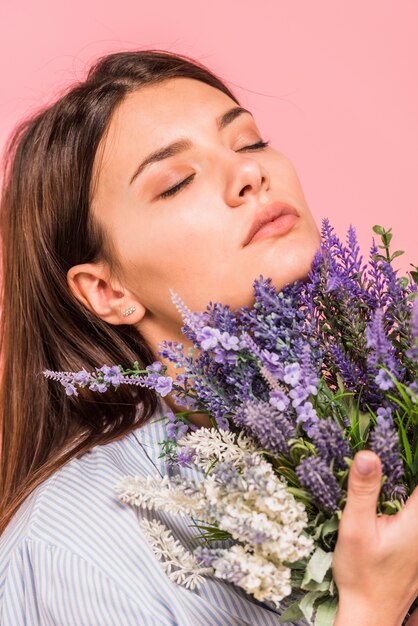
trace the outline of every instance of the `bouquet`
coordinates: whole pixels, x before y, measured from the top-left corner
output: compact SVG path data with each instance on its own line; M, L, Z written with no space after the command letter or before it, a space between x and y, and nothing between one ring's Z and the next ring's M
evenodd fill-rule
M166 411L168 439L160 444L168 462L185 466L195 463L205 474L200 483L165 477L159 480L125 477L116 487L120 500L137 507L152 508L192 516L198 526L200 543L192 553L179 544L160 522L142 521L143 528L170 579L193 589L204 576L216 576L239 586L255 598L279 609L289 595L294 601L281 615L280 622L304 619L317 626L333 624L339 596L332 578L332 560L340 518L346 501L348 472L355 452L367 448L377 453L382 462L383 480L377 513L392 514L399 510L418 483L418 267L414 267L407 277L399 277L392 263L403 251L390 252L391 231L375 225L382 244L372 244L368 261L362 259L354 228L350 227L344 244L327 220L323 220L321 245L307 280L289 284L280 293L261 275L254 283L254 306L231 311L229 305L210 302L204 312L192 312L175 292L171 297L183 320L182 332L195 346L186 353L182 343L163 341L159 354L180 371L174 379L166 374L167 368L159 360L142 371L136 362L130 370L118 365L105 365L94 372L43 372L48 377L60 381L69 396L85 385L99 392L124 384L153 387L162 397L170 393L182 412ZM195 428L188 418L194 413L208 414L213 428Z

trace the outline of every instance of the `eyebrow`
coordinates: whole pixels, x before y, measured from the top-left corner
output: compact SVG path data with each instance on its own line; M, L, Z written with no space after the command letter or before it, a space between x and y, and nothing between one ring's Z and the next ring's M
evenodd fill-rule
M129 183L130 184L151 164L171 157L191 148L193 145L191 141L187 139L183 139L171 143L164 147L155 151L149 155L143 160L135 171ZM251 111L239 106L229 110L216 119L218 131L220 131L233 122L236 118L245 113L252 115Z

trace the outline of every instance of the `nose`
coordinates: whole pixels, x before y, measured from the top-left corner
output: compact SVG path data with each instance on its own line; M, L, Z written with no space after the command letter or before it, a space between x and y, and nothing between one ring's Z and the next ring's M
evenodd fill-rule
M270 177L268 172L256 159L240 154L230 164L228 174L228 181L226 191L226 201L230 206L237 207L248 202L249 196L255 196L258 201L261 194L270 188Z

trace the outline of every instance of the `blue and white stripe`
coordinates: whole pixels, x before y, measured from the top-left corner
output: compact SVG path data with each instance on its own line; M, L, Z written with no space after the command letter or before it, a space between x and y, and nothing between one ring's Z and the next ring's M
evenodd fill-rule
M0 625L6 626L277 626L279 613L255 601L242 591L223 581L206 577L200 588L192 591L170 582L139 527L138 518L142 513L119 502L115 496L114 485L125 475L156 476L170 471L163 459L158 458L161 450L159 444L166 436L163 401L151 421L120 440L93 449L78 459L73 459L35 490L21 507L0 539ZM191 541L196 532L190 518L150 512L147 517L163 521L178 540L192 549L196 544ZM202 478L197 467L179 470L186 477Z

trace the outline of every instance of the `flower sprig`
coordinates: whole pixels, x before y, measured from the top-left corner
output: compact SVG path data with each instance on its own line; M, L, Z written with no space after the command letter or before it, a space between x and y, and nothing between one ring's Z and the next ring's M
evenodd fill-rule
M193 553L186 553L163 526L148 525L147 532L157 557L164 558L166 571L181 584L197 586L201 575L213 575L237 584L260 600L269 601L279 608L281 600L291 592L291 565L309 556L313 549L313 541L304 531L308 521L305 508L287 489L285 480L276 474L270 464L263 459L262 451L242 435L202 428L198 433L190 433L184 436L180 443L185 449L193 449L195 464L207 473L206 480L195 484L180 478L146 479L139 477L125 477L115 486L120 500L140 508L188 514L200 518L197 527L207 530L206 538L212 537L211 529L222 532L235 543L226 548L198 546Z
M111 387L117 389L122 384L134 385L147 387L155 389L158 394L163 397L170 393L173 388L173 381L172 377L164 375L167 368L161 362L156 361L144 369L140 369L137 360L130 369L125 369L120 365L104 365L93 372L89 372L85 369L75 372L57 372L45 369L43 373L46 378L58 381L62 384L68 396L74 395L79 396L78 389L87 388L92 391L104 393Z

